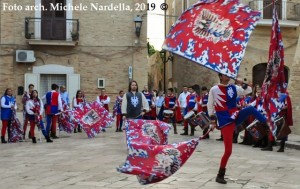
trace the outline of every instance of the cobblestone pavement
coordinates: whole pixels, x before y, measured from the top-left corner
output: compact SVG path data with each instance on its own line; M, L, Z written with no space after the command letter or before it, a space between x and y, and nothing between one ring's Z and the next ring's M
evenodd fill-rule
M211 139L201 141L193 155L187 162L178 172L167 179L159 183L150 185L140 185L135 176L118 173L115 168L124 162L127 154L124 133L116 133L113 128L108 128L107 132L99 134L95 139L88 139L85 133L78 133L70 135L63 132L60 133L60 138L51 143L45 142L34 144L28 139L24 142L12 144L0 144L0 189L10 188L35 189L47 188L52 189L76 189L105 188L201 188L209 189L226 188L276 188L280 189L295 188L300 188L300 150L288 149L283 153L276 152L277 148L272 152L263 152L250 146L246 146L238 144L234 144L233 153L228 164L226 177L228 181L228 185L222 185L215 182L215 178L218 170L220 158L223 152L223 143L214 140L220 136L219 131L215 130L211 135ZM174 135L171 130L169 142L176 142L187 140L192 137L186 136ZM200 135L200 131L196 131L196 135Z

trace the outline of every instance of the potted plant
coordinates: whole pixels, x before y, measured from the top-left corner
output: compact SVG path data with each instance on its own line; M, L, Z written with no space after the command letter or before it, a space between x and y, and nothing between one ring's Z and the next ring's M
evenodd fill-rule
M77 32L71 32L71 36L73 41L77 41L79 37L79 33Z

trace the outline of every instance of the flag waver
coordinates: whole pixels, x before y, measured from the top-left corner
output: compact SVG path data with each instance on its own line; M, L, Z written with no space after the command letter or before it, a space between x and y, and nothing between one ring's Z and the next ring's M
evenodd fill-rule
M184 12L171 29L163 45L163 49L179 55L190 60L215 71L226 75L232 78L236 78L248 42L251 34L257 22L260 18L260 12L252 11L249 7L242 4L237 0L200 0L200 1Z

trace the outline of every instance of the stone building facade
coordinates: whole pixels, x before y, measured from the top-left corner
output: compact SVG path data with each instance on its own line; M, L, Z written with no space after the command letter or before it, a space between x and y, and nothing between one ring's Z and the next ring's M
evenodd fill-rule
M148 83L148 73L149 67L147 61L147 21L146 10L140 5L148 2L145 0L121 0L117 2L106 0L100 1L86 0L88 1L70 0L27 0L23 1L9 0L1 0L0 35L0 91L4 91L8 87L12 88L17 98L17 102L21 108L20 102L22 89L23 85L26 91L28 83L35 83L35 88L40 92L40 96L50 89L52 83L66 86L70 94L70 98L74 97L77 90L82 88L89 102L96 99L100 92L100 88L104 83L108 94L114 99L119 90L123 90L127 91L129 80L131 79L135 80L142 86ZM41 10L41 8L35 7L39 10L29 10L28 5L43 5L48 3L71 6L64 10L60 10L56 9L51 11ZM16 54L18 50L29 50L34 52L35 62L18 62ZM135 32L135 26L134 19L138 14L143 21L139 38ZM22 11L14 10L9 10L9 6L18 5L24 9ZM79 34L79 38L72 39L74 33ZM99 77L101 86L98 85L98 79ZM80 10L71 10L76 7ZM87 9L82 9L85 5ZM132 8L132 11L127 9Z
M283 38L285 58L285 68L286 78L289 84L287 89L292 97L294 123L295 127L293 128L296 134L300 134L300 115L299 111L300 105L300 79L299 72L300 74L300 25L300 3L296 0L283 0L278 2L279 21ZM272 22L271 17L272 6L269 6L272 1L268 0L243 0L242 3L249 5L252 9L262 11L262 17L252 34L243 59L239 72L239 76L246 82L256 84L262 84L268 59L268 55ZM172 61L168 61L166 64L166 75L165 84L180 89L185 85L189 85L198 84L202 86L212 87L218 80L217 74L210 70L197 65L179 56L169 54L166 56L173 56ZM181 14L185 10L197 1L195 0L180 1L172 0L166 0L170 8L166 13L166 31L168 32L172 25Z

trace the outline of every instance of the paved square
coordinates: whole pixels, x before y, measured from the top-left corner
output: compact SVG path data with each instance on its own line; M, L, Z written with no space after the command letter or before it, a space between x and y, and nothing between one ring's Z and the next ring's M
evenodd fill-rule
M95 139L88 139L85 133L68 134L64 132L60 132L60 138L51 143L46 143L43 139L43 143L32 144L31 140L26 139L26 142L11 144L0 144L0 188L4 189L8 188L37 189L47 188L52 189L76 189L105 188L201 188L209 189L226 188L276 188L280 189L285 188L300 188L300 151L292 149L288 149L283 153L276 153L278 147L274 147L274 152L263 152L259 149L248 146L238 144L234 144L233 153L229 161L227 168L227 173L225 177L229 180L227 185L222 185L215 182L215 178L218 170L220 158L223 152L223 143L214 140L220 136L219 131L215 130L211 135L211 139L201 141L193 155L187 162L177 173L165 180L159 183L145 186L139 184L135 176L118 173L115 168L124 162L127 154L125 137L125 133L115 133L114 124L112 128L108 128L106 133L100 133ZM192 138L187 136L174 135L172 130L169 139L169 143L182 141ZM196 136L200 136L200 128L196 132ZM179 133L183 127L179 125Z

